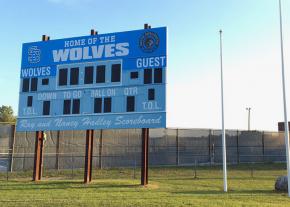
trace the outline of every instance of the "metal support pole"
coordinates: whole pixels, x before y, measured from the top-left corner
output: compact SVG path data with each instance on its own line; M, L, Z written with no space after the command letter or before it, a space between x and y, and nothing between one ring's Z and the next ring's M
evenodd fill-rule
M179 131L177 127L176 132L176 165L179 166Z
M26 162L26 152L24 149L23 159L22 166L22 170L25 170ZM27 141L27 131L25 131L25 138Z
M13 170L13 162L14 156L13 158L14 152L15 136L16 132L15 134L15 129L16 129L15 125L11 125L11 136L9 140L9 149L8 153L9 159L8 158L9 164L8 169L11 173Z
M208 156L209 156L208 160L210 164L212 163L211 156L211 130L209 130L208 141Z
M92 164L93 146L93 138L94 130L86 130L86 147L85 162L84 179L84 183L88 183L91 182L92 176Z
M237 129L237 144L236 142L237 148L237 163L240 164L240 156L239 143L239 132Z
M287 114L286 92L285 81L284 61L284 55L283 40L283 36L282 17L281 0L279 0L280 27L280 33L281 51L281 59L282 77L283 96L284 110L284 122L285 132L284 130L285 138L286 155L287 165L288 183L288 197L290 197L290 164L289 155L290 157L289 150L289 130Z
M148 147L149 141L149 128L142 128L142 142L141 159L141 185L143 185L144 186L148 184L148 151L149 145ZM150 29L151 27L148 23L144 24L144 29Z
M150 25L147 23L144 24L144 29L149 29Z
M58 129L57 134L56 140L57 138L56 143L56 167L55 165L56 170L59 170L59 160L60 146L60 132Z
M224 123L224 107L223 90L223 71L222 46L222 30L220 30L220 57L221 63L220 61L221 67L221 102L222 120L222 142L223 160L223 176L224 192L227 192L227 173L226 148L225 128Z
M251 111L251 107L247 107L246 109L248 112L248 131L250 131L250 123Z
M93 29L92 28L90 34L93 35L97 35L98 33L99 32Z
M99 169L102 169L102 153L103 149L102 151L103 147L103 131L101 128L100 132L99 147Z
M34 158L34 164L33 177L33 181L37 181L41 180L42 175L43 161L43 155L44 137L44 132L42 131L36 131L35 151ZM42 41L49 41L50 39L50 37L46 35L42 35ZM26 134L27 136L27 133Z
M33 177L33 181L37 181L41 180L42 176L43 162L43 148L44 144L43 135L43 131L37 131L36 134L35 146L34 163Z
M141 166L141 185L145 186L146 185L148 184L148 156L149 132L149 128L142 128L142 150L141 159L142 157Z
M263 155L262 159L263 157L263 162L265 162L265 133L263 130L262 135L262 157Z

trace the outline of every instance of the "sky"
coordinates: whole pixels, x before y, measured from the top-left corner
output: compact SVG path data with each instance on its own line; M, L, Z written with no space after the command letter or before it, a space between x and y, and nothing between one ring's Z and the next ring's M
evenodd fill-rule
M248 124L247 120L248 116L246 107L251 107L251 129L260 130L277 131L277 122L284 120L281 74L281 62L278 0L155 0L140 1L134 0L30 0L23 1L10 0L0 0L0 23L1 27L0 38L1 43L0 58L0 105L11 105L17 114L20 75L21 53L22 43L40 41L43 34L47 34L53 39L89 35L91 29L96 29L100 34L105 33L142 29L145 22L155 27L167 26L168 31L167 104L167 127L192 128L208 128L221 129L220 67L219 42L219 29L223 30L224 93L225 115L225 128L230 129L247 129ZM286 90L288 115L290 119L290 0L282 0L283 14Z

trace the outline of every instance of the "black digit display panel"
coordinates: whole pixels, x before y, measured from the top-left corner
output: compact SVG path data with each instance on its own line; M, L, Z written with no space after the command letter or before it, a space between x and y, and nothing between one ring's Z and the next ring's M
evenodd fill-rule
M37 91L38 85L38 78L31 78L31 91Z
M96 83L104 83L105 81L105 69L106 69L105 65L98 65L96 71L97 69L96 76Z
M70 85L78 85L79 81L79 68L71 68L70 73Z
M67 85L68 70L67 68L63 68L65 69L60 69L59 72L59 86L62 86Z
M101 113L102 111L102 98L95 98L94 101L94 113Z
M127 112L131 112L135 111L135 96L128 96L127 99Z
M121 72L121 65L119 64L113 64L112 66L111 77L111 81L114 82L120 82Z
M29 85L30 79L29 78L25 78L24 80L23 78L22 85L22 92L28 92L29 90Z
M152 69L144 69L144 84L151 84L152 82Z
M111 97L106 97L108 98L104 98L104 113L107 113L111 112L112 101Z
M94 68L91 66L87 67L85 67L85 71L84 84L92 84L93 82L93 74L94 70L93 72Z
M71 100L64 100L63 109L63 114L70 114L70 113L71 109L70 111L71 105Z
M43 115L50 115L50 101L43 101Z

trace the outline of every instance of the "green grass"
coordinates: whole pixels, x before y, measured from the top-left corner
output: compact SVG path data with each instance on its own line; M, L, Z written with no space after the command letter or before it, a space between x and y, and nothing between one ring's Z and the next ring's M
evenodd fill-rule
M15 173L9 173L9 181L6 181L6 174L0 174L0 206L47 206L51 207L66 206L86 206L90 207L95 206L193 206L279 206L283 207L290 206L290 198L288 198L286 193L279 193L274 191L274 187L275 179L280 175L286 174L285 164L257 164L253 165L248 165L230 166L228 169L228 178L229 193L223 193L222 171L220 166L210 167L198 167L197 172L197 178L194 178L194 167L174 167L150 168L149 175L149 184L146 188L139 185L140 169L135 172L136 179L134 179L134 169L128 169L95 170L93 173L93 182L87 185L82 183L83 170L70 170L57 172L55 171L44 171L44 177L43 181L35 183L30 181L31 172Z

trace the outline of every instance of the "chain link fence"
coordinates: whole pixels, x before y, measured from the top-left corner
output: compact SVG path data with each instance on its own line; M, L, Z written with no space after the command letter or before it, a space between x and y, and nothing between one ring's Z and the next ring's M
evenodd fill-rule
M150 129L149 150L149 166L154 167L175 166L180 167L185 166L189 166L193 172L200 166L211 166L213 167L222 163L222 152L221 131L208 129ZM103 172L107 169L124 169L124 175L135 177L140 172L141 158L141 129L124 129L122 130L94 130L94 137L93 162L93 169L103 169ZM285 163L286 159L285 154L284 133L259 131L250 131L226 130L227 158L228 164L257 163L265 163L280 162ZM85 131L47 131L44 147L43 175L50 177L58 177L64 175L69 178L79 178L83 176L85 155ZM8 179L16 172L25 176L30 176L33 169L34 161L35 139L35 132L20 132L15 133L15 127L11 125L0 125L0 173L3 179ZM100 173L97 170L93 173Z

